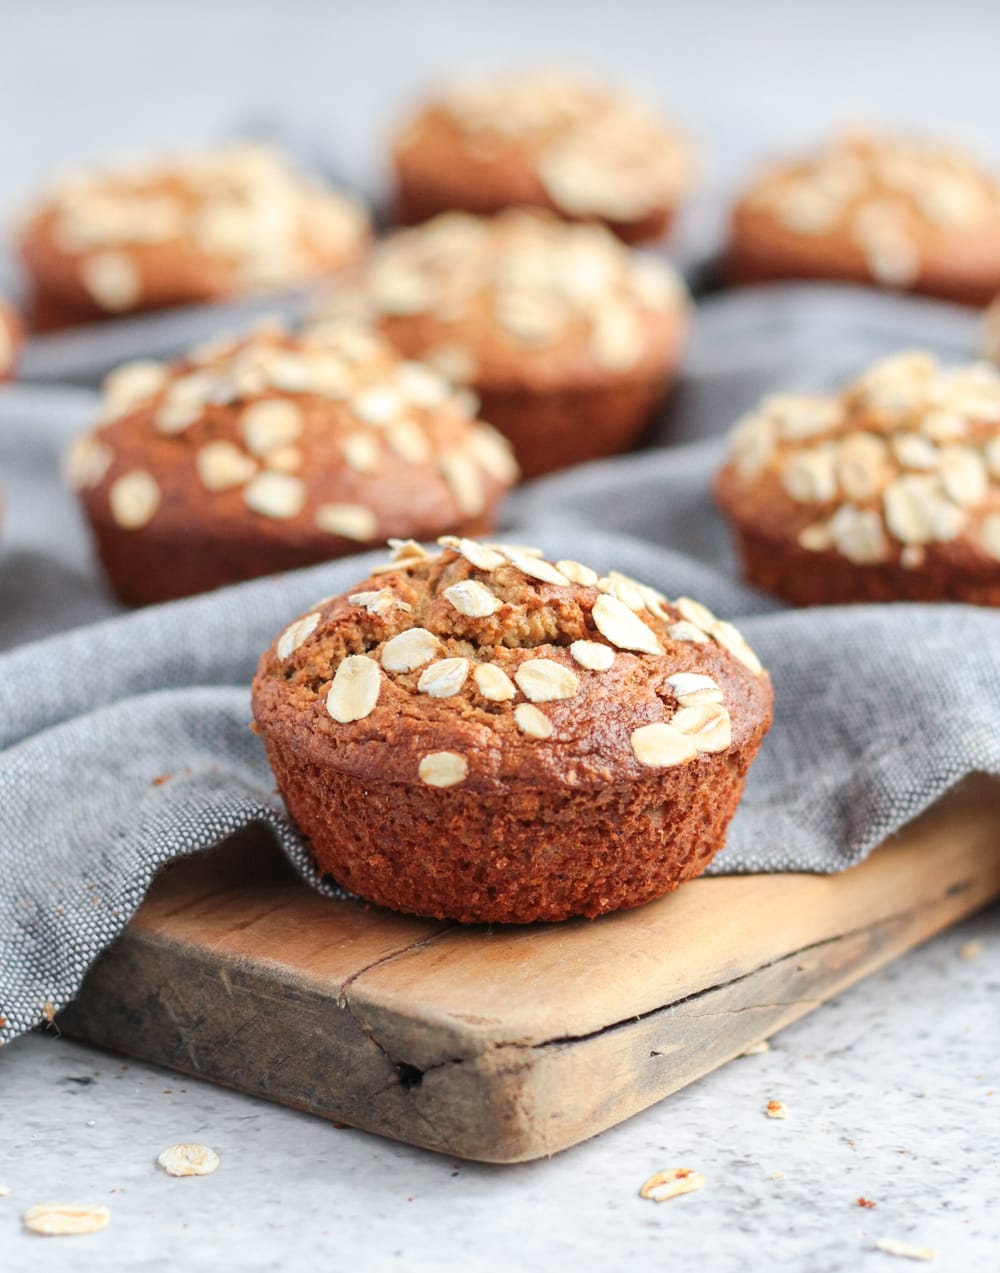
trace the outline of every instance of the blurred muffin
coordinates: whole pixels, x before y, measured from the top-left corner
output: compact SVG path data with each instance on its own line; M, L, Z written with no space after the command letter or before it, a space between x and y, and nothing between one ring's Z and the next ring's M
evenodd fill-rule
M983 320L983 355L995 363L1000 364L1000 295L998 295L986 311Z
M546 214L510 209L491 219L447 213L424 225L393 234L379 245L359 291L343 290L330 299L331 312L357 313L372 321L407 356L429 362L455 383L470 386L479 396L482 415L510 438L525 478L630 448L664 397L679 358L688 323L688 297L680 277L661 259L628 250L601 226L571 226Z
M13 376L22 340L21 324L13 308L0 299L0 382L9 379Z
M737 203L731 219L727 272L732 282L753 283L787 279L826 279L870 284L926 294L970 305L985 305L1000 289L1000 186L995 175L961 150L922 141L870 134L851 134L837 138L813 156L774 167L763 174Z
M670 603L659 592L617 573L604 577L574 561L547 562L533 549L444 538L441 555L408 543L396 551L393 561L345 595L326 599L285 628L262 659L253 686L253 711L281 792L320 869L366 899L403 911L467 922L519 923L599 914L647 902L702 872L722 846L748 771L771 721L772 691L768 675L736 629L687 597Z
M489 528L500 497L517 475L507 443L493 429L470 418L466 405L433 370L399 358L375 333L354 326L328 324L324 331L301 337L269 325L238 341L218 341L169 366L152 362L129 363L106 381L104 410L96 428L74 445L67 458L67 477L79 493L114 591L127 603L140 604L180 597L261 575L294 569L383 543L390 536L432 537L444 531Z
M734 525L748 580L797 604L950 600L1000 606L1000 372L982 363L945 371L928 354L906 353L879 363L837 396L773 396L738 424L731 437L730 459L717 478L718 503Z
M431 100L397 137L393 149L400 219L408 223L423 221L443 211L458 209L486 215L514 205L542 207L571 220L601 220L628 243L658 239L668 230L678 204L693 183L693 159L688 142L647 105L621 89L580 72L562 69L485 76L454 83Z
M19 234L19 250L34 293L33 305L41 325L50 327L108 316L263 292L297 285L356 263L367 252L371 227L366 210L353 198L294 172L281 155L261 146L241 145L76 175L52 188L25 219Z

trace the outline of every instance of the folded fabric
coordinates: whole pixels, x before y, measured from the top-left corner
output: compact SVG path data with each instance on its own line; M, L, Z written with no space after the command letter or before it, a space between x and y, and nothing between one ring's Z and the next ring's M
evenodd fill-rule
M268 824L303 877L321 890L301 841L287 822L258 740L251 734L248 684L259 654L281 627L317 599L361 580L376 553L128 614L101 593L80 520L57 479L57 453L94 408L92 396L66 390L20 388L0 394L0 481L8 501L0 565L0 746L0 1041L9 1040L73 998L88 965L126 925L158 868L174 858L211 846L242 825ZM792 611L742 585L735 574L727 531L711 502L710 485L723 445L713 439L586 466L522 489L507 508L507 531L547 552L634 574L672 596L690 594L739 624L776 681L776 716L715 871L838 870L851 865L971 771L1000 774L1000 613L961 606L881 606ZM916 342L958 358L972 355L976 323L961 310L834 289L783 289L720 299L706 304L679 397L659 427L659 437L719 433L764 390L829 383L882 353Z

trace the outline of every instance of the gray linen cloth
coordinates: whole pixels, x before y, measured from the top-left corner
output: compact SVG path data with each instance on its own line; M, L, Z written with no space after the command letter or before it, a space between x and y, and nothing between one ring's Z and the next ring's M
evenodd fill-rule
M323 890L276 794L260 743L249 730L248 684L260 653L279 629L318 598L352 585L379 555L358 557L144 611L126 612L107 597L92 564L85 527L58 479L58 454L93 411L94 396L83 389L19 386L0 392L0 482L6 501L0 558L0 931L0 1042L11 1039L72 999L89 964L121 931L164 862L211 846L248 823L267 824L306 881ZM523 489L508 503L506 525L553 556L572 556L604 569L616 567L675 595L690 594L739 624L775 678L776 716L715 871L837 871L857 861L971 771L1000 773L1000 613L963 606L873 606L793 612L738 582L725 527L711 505L710 479L723 451L718 434L769 388L828 386L880 355L917 344L960 359L975 353L976 323L965 310L844 289L782 288L716 298L704 303L679 393L653 432L654 449L558 475Z

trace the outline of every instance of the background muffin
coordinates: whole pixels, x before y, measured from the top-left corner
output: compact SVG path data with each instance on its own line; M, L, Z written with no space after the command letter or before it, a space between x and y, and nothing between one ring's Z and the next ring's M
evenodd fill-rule
M16 312L0 298L0 382L9 379L13 376L21 343L21 327Z
M717 477L718 502L735 526L747 578L797 604L833 604L858 601L953 600L1000 606L1000 372L982 363L943 371L929 354L908 353L880 362L838 396L783 395L770 398L736 427L731 440L731 459Z
M626 449L637 439L663 397L678 360L687 326L687 292L677 274L661 259L629 251L602 227L568 225L547 215L512 209L491 219L448 213L422 226L394 234L379 245L359 292L343 292L331 300L332 311L362 312L407 356L430 362L454 382L471 386L480 397L482 415L511 439L525 478Z
M1000 296L996 296L986 311L983 321L983 354L995 363L1000 364Z
M431 101L397 138L393 152L401 220L412 224L451 209L487 214L515 205L542 207L570 219L601 220L629 243L655 239L667 232L678 203L692 184L693 166L689 144L648 106L615 87L580 72L550 70L480 77L453 84Z
M105 568L118 595L129 604L160 601L332 558L398 536L432 537L444 530L479 530L490 526L499 497L516 478L516 467L504 438L469 415L467 404L432 370L400 359L377 334L359 327L330 324L308 336L295 336L270 325L241 340L217 342L170 366L147 362L128 364L106 381L104 411L95 430L77 442L68 455L67 476L80 493Z
M34 292L34 308L43 327L111 315L262 292L295 285L342 269L363 257L371 235L368 214L352 196L337 192L294 172L280 155L264 147L243 145L80 174L54 187L24 221L18 246Z
M851 134L836 139L814 156L774 167L757 180L735 206L731 223L726 272L733 281L747 283L784 279L811 278L866 283L927 294L971 305L985 305L1000 289L1000 186L995 175L961 150L922 141L874 134Z
M720 847L771 715L771 683L737 630L688 598L675 602L621 574L603 578L575 561L547 562L532 549L444 539L445 553L429 556L416 544L403 545L391 563L346 595L328 599L286 628L262 659L253 687L254 714L286 804L322 870L365 898L403 911L464 921L521 922L596 915L648 901L702 872Z

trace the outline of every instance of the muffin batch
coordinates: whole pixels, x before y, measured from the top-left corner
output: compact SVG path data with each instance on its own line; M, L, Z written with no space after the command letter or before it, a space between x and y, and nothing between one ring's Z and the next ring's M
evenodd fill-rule
M17 244L28 281L28 320L38 330L304 286L328 288L298 331L272 320L198 346L171 363L140 359L108 376L97 421L67 452L65 475L78 494L111 586L125 604L160 603L391 543L393 555L347 593L327 598L287 624L262 658L253 686L253 714L281 793L320 870L360 897L407 912L468 922L559 920L641 905L701 873L720 848L773 713L771 679L738 630L689 597L674 601L630 577L488 538L515 482L633 448L665 399L681 361L693 310L684 282L664 258L631 246L664 237L696 179L693 147L675 127L616 85L554 69L447 84L401 127L392 150L400 228L376 241L368 211L352 196L299 173L269 148L244 144L76 175L57 183L22 221ZM714 489L750 582L797 605L895 601L957 601L1000 606L1000 370L983 363L945 369L919 351L881 361L835 394L772 394L737 424ZM731 282L821 279L910 291L981 307L1000 292L1000 183L966 153L914 138L854 133L763 173L734 205L724 267ZM0 303L0 380L10 375L21 345L20 321ZM996 307L987 322L987 356L1000 358Z

